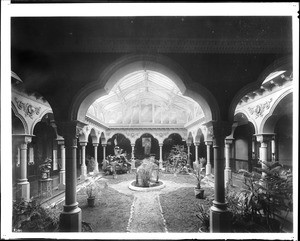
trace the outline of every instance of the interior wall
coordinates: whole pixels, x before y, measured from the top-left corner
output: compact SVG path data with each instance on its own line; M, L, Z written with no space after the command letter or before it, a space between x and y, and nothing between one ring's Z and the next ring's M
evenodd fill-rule
M293 143L293 127L292 116L290 115L288 116L284 116L280 118L276 124L275 129L276 136L277 140L277 154L278 160L280 163L289 167L292 167L293 149L292 147Z
M252 169L252 155L251 151L252 147L252 137L254 133L254 128L252 124L248 122L247 124L239 126L236 128L233 136L235 141L234 142L234 148L233 146L235 153L234 152L235 162L235 166L232 168L236 170L242 169L245 169L251 171Z

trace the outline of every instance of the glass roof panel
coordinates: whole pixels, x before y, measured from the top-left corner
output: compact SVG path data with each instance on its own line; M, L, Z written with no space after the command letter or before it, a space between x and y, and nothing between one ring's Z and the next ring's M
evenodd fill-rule
M149 123L155 122L155 124L162 123L180 123L189 116L194 119L197 115L196 111L201 113L202 109L193 99L183 96L176 84L168 77L160 73L150 70L139 70L126 75L117 82L108 95L101 97L94 102L95 109L95 116L104 115L106 123L114 123L123 124L131 121L132 123L136 124L139 120L138 115L143 120L146 118ZM135 117L130 120L125 121L123 116L126 116L134 110ZM162 106L162 108L155 108L156 105ZM155 116L161 116L161 118L155 118ZM114 113L118 113L118 118ZM181 117L184 113L185 118ZM152 106L150 109L148 105ZM90 110L89 113L94 112Z
M271 80L280 75L286 72L287 71L283 70L281 71L277 71L273 72L267 76L265 80L264 80L262 84L266 83Z

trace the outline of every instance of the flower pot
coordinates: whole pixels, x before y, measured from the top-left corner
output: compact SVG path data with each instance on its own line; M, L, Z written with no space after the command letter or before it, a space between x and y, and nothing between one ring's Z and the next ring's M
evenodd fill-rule
M199 199L203 199L204 197L204 189L202 189L194 188L195 196L195 197Z
M88 197L87 200L89 208L90 207L94 207L95 205L95 197Z
M209 232L209 228L205 227L200 227L198 231L200 233L208 233Z
M48 179L50 171L49 173L49 169L48 171L42 171L41 174L41 179Z

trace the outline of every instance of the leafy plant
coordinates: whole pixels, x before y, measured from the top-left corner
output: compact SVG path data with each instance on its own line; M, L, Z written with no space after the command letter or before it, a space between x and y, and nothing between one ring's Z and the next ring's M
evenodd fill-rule
M207 232L209 231L210 223L210 218L209 209L205 210L204 206L202 205L204 204L199 204L198 207L198 211L196 215L197 217L200 221L200 228L203 232Z
M49 172L52 166L51 162L53 161L49 158L46 158L44 162L45 163L40 164L39 166L39 170L42 172Z
M201 181L205 176L203 173L202 175L202 171L206 169L201 166L203 165L201 165L196 162L193 163L194 168L192 169L193 168L188 169L190 170L189 174L193 176L197 181L197 185L196 187L197 189L201 189Z
M264 164L266 168L264 169L256 167L252 173L242 169L238 172L243 174L244 178L244 185L239 192L232 190L227 191L227 201L229 205L229 209L233 214L236 224L251 223L261 224L268 231L274 231L274 219L276 215L280 215L284 212L286 212L286 216L292 209L292 175L290 170L284 169L282 165L275 161L269 162L264 162L260 161L260 163Z
M108 175L114 175L123 173L127 173L129 171L131 164L127 159L126 154L127 153L122 153L123 151L124 150L118 147L115 147L115 155L111 155L107 156L105 172Z
M96 181L94 181L88 184L88 185L84 187L85 191L86 194L88 198L94 198L98 195L100 194L101 190L100 184Z
M44 207L39 203L35 200L26 201L22 199L22 200L13 202L13 232L50 232L57 231L59 226L59 220L60 210L55 207L51 208Z
M188 159L188 155L185 150L185 147L182 145L174 145L171 150L167 159L166 164L165 162L166 170L167 172L176 173L188 173L188 169L187 165Z

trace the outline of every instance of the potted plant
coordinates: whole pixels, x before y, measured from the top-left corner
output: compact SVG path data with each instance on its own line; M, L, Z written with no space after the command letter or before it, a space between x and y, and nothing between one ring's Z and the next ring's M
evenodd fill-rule
M198 211L196 215L200 222L199 232L209 232L210 222L210 220L209 209L205 210L203 204L199 204L198 209Z
M96 196L100 194L101 188L100 190L100 186L97 181L93 181L86 186L85 187L85 192L87 196L87 202L89 207L93 207L95 206L95 202Z
M203 199L204 197L204 189L201 188L201 180L205 177L203 173L202 175L202 171L206 168L204 168L199 164L196 162L193 163L194 168L193 169L189 169L192 171L188 173L197 179L197 184L195 188L194 189L196 198Z
M50 171L52 166L51 164L52 160L50 158L46 158L44 162L45 163L43 163L39 165L39 169L41 174L41 178L44 179L48 179L50 176Z

